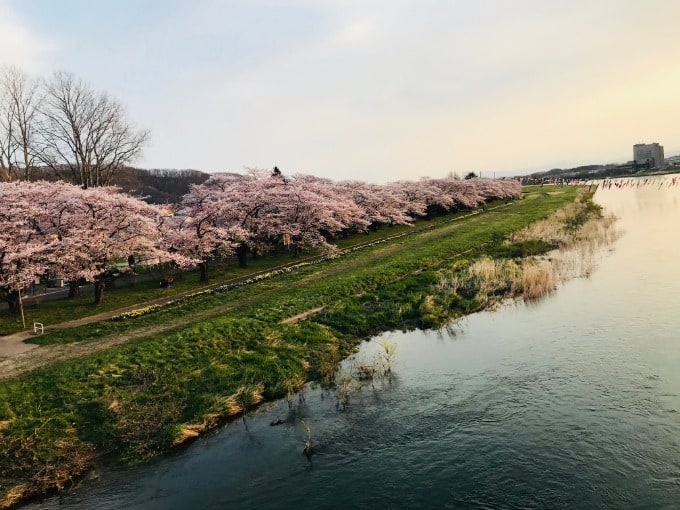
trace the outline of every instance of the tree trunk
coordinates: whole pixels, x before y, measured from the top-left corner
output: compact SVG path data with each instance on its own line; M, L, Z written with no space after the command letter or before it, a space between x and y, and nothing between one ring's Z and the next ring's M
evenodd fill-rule
M104 293L106 282L102 280L95 280L94 287L94 304L99 305L103 303Z
M199 281L203 283L208 283L209 279L208 278L208 261L206 260L202 262L198 264L198 265L200 272L200 279Z
M17 315L21 313L21 305L19 297L19 292L15 290L9 290L6 294L6 300L8 305L9 311L11 315Z
M78 280L74 280L69 282L69 290L68 297L71 298L80 297L80 287L79 282Z
M244 244L240 244L236 249L236 253L239 265L239 267L243 268L247 267L247 263L246 256L248 249L248 247Z

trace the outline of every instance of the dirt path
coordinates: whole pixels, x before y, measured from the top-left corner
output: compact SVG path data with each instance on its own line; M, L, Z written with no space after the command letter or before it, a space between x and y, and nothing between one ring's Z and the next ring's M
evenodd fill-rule
M304 312L288 318L282 320L281 323L288 324L293 324L301 320L303 320L323 310L325 308L322 306Z
M254 292L250 299L242 300L235 303L231 302L187 315L178 317L161 325L155 325L106 336L95 341L88 341L40 346L24 342L36 335L32 330L17 333L0 338L0 380L15 377L31 370L64 360L86 356L133 340L173 330L193 322L197 322L225 314L254 299L262 298L263 293ZM258 275L322 258L318 256L297 260L293 262L201 288L120 309L110 311L46 327L45 332L67 329L110 319L116 315L153 305L163 305L191 294L245 281ZM454 219L395 235L382 238L377 242L384 242L433 230L435 227L453 223L445 232L437 232L434 237L448 234L457 228L456 223L478 213L471 213ZM320 269L300 280L300 285L343 272L341 266L329 270ZM402 243L377 249L368 256L368 262L391 255L403 249ZM294 323L321 311L324 307L318 307L282 320L281 323ZM367 247L376 244L375 240L338 250L341 253Z

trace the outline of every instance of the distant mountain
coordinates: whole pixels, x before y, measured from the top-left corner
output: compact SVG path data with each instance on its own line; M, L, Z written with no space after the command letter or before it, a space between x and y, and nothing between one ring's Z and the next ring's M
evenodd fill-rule
M190 185L204 183L211 175L202 171L187 169L182 170L160 169L150 169L124 168L117 172L113 178L111 184L121 187L124 191L132 195L144 197L148 203L175 203L180 201L181 197L189 191Z
M125 167L116 171L110 184L119 187L125 192L131 195L143 197L147 202L159 204L166 203L176 203L180 201L181 197L189 191L190 184L202 184L212 175L201 171L189 169L176 170L170 169L141 169L130 167ZM33 169L33 180L44 180L51 181L62 180L68 182L74 182L71 173L66 169L60 171L44 167Z
M663 170L655 169L650 169L649 165L637 164L631 161L623 164L586 165L568 169L553 169L542 172L537 172L524 176L520 177L524 184L529 184L536 183L547 180L560 179L578 179L607 178L637 175L646 175L673 172L677 172L678 166L673 162L669 160L669 166Z

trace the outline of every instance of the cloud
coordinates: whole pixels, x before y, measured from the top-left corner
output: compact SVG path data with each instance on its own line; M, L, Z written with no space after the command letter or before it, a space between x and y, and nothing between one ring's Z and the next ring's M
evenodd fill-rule
M373 32L374 32L375 28L371 23L364 21L359 21L350 24L342 28L337 35L337 41L342 44L351 44L362 43L370 39Z
M54 41L32 31L28 27L11 9L7 2L0 0L0 37L0 65L14 65L30 72L40 71L45 65L47 57L56 50L57 45Z

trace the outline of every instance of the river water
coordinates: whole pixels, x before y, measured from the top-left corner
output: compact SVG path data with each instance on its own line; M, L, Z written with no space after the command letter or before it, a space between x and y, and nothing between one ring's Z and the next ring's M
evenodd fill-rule
M475 314L448 330L384 334L398 346L391 377L352 391L348 407L338 411L334 393L309 388L304 403L275 402L247 419L247 428L240 420L170 456L133 469L106 471L98 478L89 478L65 494L29 506L33 508L159 509L416 508L680 508L680 187L668 186L668 179L637 187L599 189L595 199L619 217L624 234L610 251L603 254L591 278L571 280L542 302ZM310 463L302 453L306 433L300 419L309 423L315 452ZM377 343L364 344L360 356L370 359ZM279 426L269 426L274 419L286 420Z

